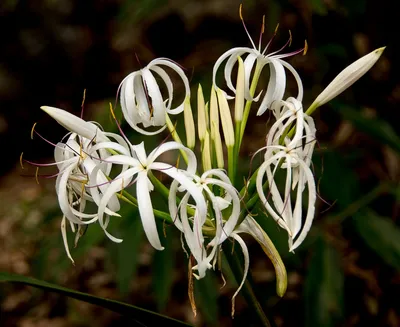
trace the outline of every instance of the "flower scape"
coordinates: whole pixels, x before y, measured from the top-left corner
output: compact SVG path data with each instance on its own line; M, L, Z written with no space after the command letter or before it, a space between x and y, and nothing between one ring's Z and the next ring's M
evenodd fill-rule
M154 59L145 67L126 76L119 86L118 93L123 117L132 129L149 137L167 130L174 141L165 141L151 151L146 150L144 143L132 144L122 130L110 105L110 111L118 127L119 134L104 131L98 123L86 121L61 109L47 106L40 107L70 132L54 146L54 163L45 165L24 161L37 166L57 166L56 191L62 213L61 232L67 255L73 263L67 240L67 226L76 234L75 243L82 235L82 231L88 224L99 224L111 242L123 242L107 230L110 220L119 217L121 201L136 206L148 241L157 250L164 250L156 226L156 218L174 226L181 232L184 251L190 255L189 268L195 278L202 279L209 270L216 269L223 243L229 239L237 242L242 250L244 260L243 277L232 299L232 317L235 298L245 282L249 268L250 254L242 237L243 233L251 235L260 245L273 264L276 272L277 294L283 297L287 286L286 270L278 252L266 232L257 221L271 219L288 234L288 251L294 252L305 239L314 219L317 194L312 165L312 156L316 141L316 127L311 115L317 108L342 92L368 71L380 57L384 48L377 49L345 68L305 111L303 105L303 86L299 74L284 58L307 53L307 44L297 51L283 53L291 44L291 36L285 45L277 51L269 51L276 33L262 50L263 21L258 48L250 37L244 24L240 7L240 16L253 48L239 47L228 50L218 58L214 66L209 101L205 101L202 86L198 86L196 103L194 103L190 86L184 71L177 63L165 58ZM270 128L265 130L265 141L255 155L262 157L262 163L257 167L252 163L247 175L238 176L237 168L240 160L240 151L249 116L255 112L257 116L270 114L274 121ZM172 108L175 85L170 75L171 70L183 81L185 94L183 102ZM185 138L179 136L171 117L184 113ZM152 192L159 192L168 205L169 212L161 211L152 201ZM286 94L286 72L293 76L297 86L297 94ZM268 87L255 94L263 70L269 70ZM227 89L221 88L216 75L222 69ZM258 203L266 214L255 217L252 212ZM164 153L175 152L170 162L164 162ZM279 170L284 176L283 183L278 183L276 176ZM197 110L196 125L192 110L193 103ZM87 210L87 203L96 209L91 212ZM133 195L127 189L133 186L136 190Z

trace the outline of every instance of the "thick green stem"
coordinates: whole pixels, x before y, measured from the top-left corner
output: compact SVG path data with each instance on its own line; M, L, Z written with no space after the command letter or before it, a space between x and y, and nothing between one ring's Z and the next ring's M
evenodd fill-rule
M227 147L228 153L228 175L230 179L232 184L234 185L236 175L237 167L237 158L235 155L235 151L234 146L229 146Z

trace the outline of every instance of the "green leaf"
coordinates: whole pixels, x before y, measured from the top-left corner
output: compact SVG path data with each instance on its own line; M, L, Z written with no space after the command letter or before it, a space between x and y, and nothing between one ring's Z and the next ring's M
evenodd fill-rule
M400 137L396 133L392 126L387 122L381 119L375 117L371 118L366 117L362 115L362 113L356 110L349 106L341 104L337 101L332 101L333 108L341 114L343 118L350 121L356 128L365 133L369 135L375 140L384 144L386 144L396 151L400 153Z
M339 210L343 210L349 206L354 200L360 196L359 183L358 177L351 168L353 166L359 163L360 158L359 154L354 151L352 153L344 155L344 154L331 149L325 151L316 153L313 158L315 170L321 193L324 197L324 199L331 203L336 202L335 207Z
M160 325L164 323L173 326L191 326L183 322L159 314L148 310L113 300L98 297L85 293L80 292L32 278L19 275L0 272L0 282L7 282L18 283L35 287L48 291L54 292L79 300L100 306L135 320L146 325Z
M129 293L131 280L135 277L137 269L140 246L142 243L144 233L140 217L138 215L136 210L132 210L127 214L121 214L124 220L120 229L123 242L118 244L114 244L116 255L116 280L118 289L121 295L125 296Z
M342 268L340 264L339 256L335 248L331 245L326 243L322 237L319 237L313 247L314 251L311 260L305 282L305 290L306 320L305 325L310 327L317 326L331 327L340 325L343 318L343 282L344 280Z
M207 324L208 325L217 325L218 317L218 304L217 302L219 294L219 287L216 280L215 275L211 273L207 273L205 277L199 280L195 280L195 298Z
M154 255L153 264L153 287L156 297L157 307L159 311L163 311L165 309L170 296L173 283L174 275L174 264L175 260L173 244L174 243L175 235L174 231L170 228L167 229L167 237L162 237L163 233L163 227L161 222L157 221L157 225L162 244L164 247L164 251L156 251Z
M369 210L358 214L353 217L354 226L356 230L365 242L367 246L371 248L377 255L381 257L384 262L398 270L400 270L400 228L389 218L379 216L374 212Z

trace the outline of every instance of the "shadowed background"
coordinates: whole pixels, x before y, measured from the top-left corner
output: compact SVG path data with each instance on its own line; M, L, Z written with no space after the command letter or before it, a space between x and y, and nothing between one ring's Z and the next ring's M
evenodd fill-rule
M61 214L56 201L53 180L43 180L37 186L33 169L21 170L18 163L20 153L24 150L24 157L41 162L51 161L53 148L38 138L29 140L32 124L38 122L36 129L49 140L58 141L67 132L38 109L42 104L59 107L80 114L83 90L87 89L84 119L100 121L106 129L115 129L108 112L108 101L114 103L119 82L130 72L139 69L156 57L167 57L176 61L185 68L194 92L201 81L208 99L213 64L222 53L232 47L250 45L238 15L239 1L216 0L212 1L173 0L103 1L52 0L32 1L3 0L0 5L0 143L2 147L0 189L0 270L31 276L97 295L121 300L199 325L240 326L254 323L241 296L237 298L235 320L230 319L230 300L237 286L230 275L225 288L218 272L194 284L199 316L194 319L187 296L187 260L181 248L179 234L172 228L166 227L165 252L154 252L145 238L137 213L127 206L122 210L122 218L111 226L112 233L125 239L119 246L108 240L98 226L91 226L72 254L76 263L75 267L67 260L59 231ZM282 300L276 297L273 267L255 243L250 245L252 275L261 302L281 326L399 326L399 302L391 300L400 290L400 231L398 225L400 190L400 143L398 126L400 91L396 26L400 16L389 0L270 1L243 1L243 14L250 34L257 43L263 14L266 18L265 45L279 22L278 33L271 46L272 51L277 50L287 41L290 29L294 40L284 53L302 48L306 38L310 49L306 56L298 55L288 60L299 72L305 88L304 104L306 108L326 85L346 66L361 56L381 46L387 46L382 57L369 73L331 104L318 109L315 115L319 145L314 156L314 169L323 201L318 202L316 219L307 240L294 255L287 252L287 235L265 216L263 226L276 244L288 271L288 291ZM0 284L0 326L111 326L125 322L123 318L104 309L56 295L21 286ZM251 115L242 154L244 159L241 169L246 172L249 155L263 145L268 118ZM290 78L288 88L292 93L296 91ZM262 81L266 87L268 73Z

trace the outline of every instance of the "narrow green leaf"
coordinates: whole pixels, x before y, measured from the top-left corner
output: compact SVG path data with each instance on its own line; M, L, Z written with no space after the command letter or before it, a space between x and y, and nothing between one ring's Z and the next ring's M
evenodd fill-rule
M305 282L305 290L306 320L305 325L310 327L317 326L331 327L339 326L343 318L343 286L344 278L339 256L335 248L331 245L326 243L322 237L319 237L313 247L314 251L311 260Z
M189 324L161 315L157 313L121 302L104 298L97 297L89 294L80 292L32 278L19 275L0 272L0 282L7 282L18 283L31 286L48 291L54 292L79 300L100 306L130 318L134 319L142 324L150 326L155 325L160 325L164 323L170 326L190 326Z
M398 270L400 270L400 228L389 218L379 216L374 212L369 210L358 214L353 217L354 226L356 230L365 242L367 246L371 248L377 255L381 257L384 262Z
M142 243L144 233L141 221L136 210L135 210L123 215L124 221L121 225L120 230L122 231L121 236L123 238L123 242L119 244L114 244L116 252L116 269L117 267L116 276L117 286L120 293L123 297L129 293L131 280L135 277L137 269L138 259L140 251L140 246Z
M173 283L174 275L174 266L175 260L173 244L175 233L171 228L167 229L167 237L163 237L160 235L164 235L163 230L163 225L160 221L157 225L162 244L164 247L164 251L156 251L154 255L153 264L153 287L156 297L157 307L159 311L163 311L165 309L170 296Z
M218 319L218 304L217 302L219 294L219 286L218 286L214 275L209 271L204 278L195 281L195 298L207 324L208 325L217 325Z
M382 143L386 144L398 152L400 152L400 136L396 134L395 130L393 128L388 122L378 118L369 118L362 115L362 113L356 110L349 106L341 104L336 101L332 101L333 108L341 114L343 118L350 121L356 128L365 133L369 135L375 140Z

